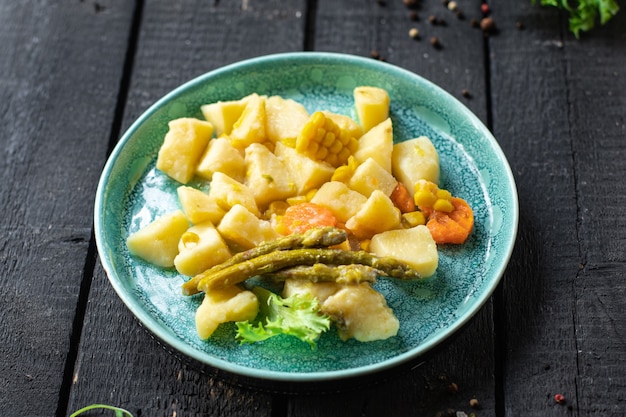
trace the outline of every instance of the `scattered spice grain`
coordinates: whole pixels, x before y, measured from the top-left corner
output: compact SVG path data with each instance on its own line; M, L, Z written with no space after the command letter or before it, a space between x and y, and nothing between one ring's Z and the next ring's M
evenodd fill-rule
M448 385L448 391L453 394L454 394L458 393L459 389L458 385L455 383L453 382Z
M442 46L440 41L438 37L434 36L430 38L430 43L434 48L438 49L442 48Z
M479 404L478 400L476 398L472 398L469 402L470 407L474 408L478 408Z
M515 23L517 29L519 30L523 30L524 28L524 27L523 23L518 21L517 23L516 21L516 25Z
M471 98L471 94L468 89L462 89L462 91L461 92L463 97L467 98Z
M438 19L433 15L430 15L428 18L428 22L431 24L436 25L438 23Z
M409 8L414 7L417 5L417 0L403 0L404 5Z
M490 12L490 8L488 4L487 3L483 3L482 5L481 3L481 11L483 14L484 15L488 15Z
M458 9L458 5L456 1L450 1L447 6L447 7L449 10L454 12L455 11Z
M471 26L475 28L479 28L480 26L480 24L478 20L474 18L473 17L470 21Z
M411 21L416 21L418 20L418 16L417 12L413 10L413 11L410 12L409 17Z
M564 396L561 394L555 394L554 399L556 403L561 404L565 404L566 400Z
M480 27L484 33L492 33L495 29L495 23L492 17L486 17L481 20L480 25Z
M419 39L419 31L418 29L413 27L409 31L409 36L414 39Z

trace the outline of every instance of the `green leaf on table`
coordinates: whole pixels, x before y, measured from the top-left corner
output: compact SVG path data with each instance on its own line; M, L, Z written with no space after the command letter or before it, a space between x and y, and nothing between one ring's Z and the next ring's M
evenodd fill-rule
M569 12L569 30L574 34L576 38L579 38L581 32L587 32L594 28L599 14L599 20L602 25L606 24L611 18L617 14L620 8L616 0L539 0L542 6L555 7ZM535 4L537 0L531 0Z
M107 409L115 412L115 417L134 417L130 412L124 409L117 407L104 404L93 404L88 406L87 406L80 409L71 414L70 417L76 417L82 414L92 410L99 409Z
M320 312L318 300L313 297L297 294L284 298L261 287L255 287L253 291L259 299L259 315L254 325L248 321L237 322L237 332L236 337L242 344L258 342L282 334L293 336L308 343L312 348L316 348L316 342L322 333L330 328L330 318Z

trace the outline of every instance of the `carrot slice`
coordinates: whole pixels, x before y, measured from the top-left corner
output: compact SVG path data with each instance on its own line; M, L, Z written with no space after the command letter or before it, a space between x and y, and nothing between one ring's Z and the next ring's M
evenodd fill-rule
M460 198L452 197L450 201L454 207L453 211L449 213L435 210L430 214L427 226L430 231L432 236L436 243L441 244L447 243L460 244L465 242L469 236L473 228L474 222L474 217L472 209L466 201Z
M316 227L333 226L337 226L337 219L329 209L320 205L308 202L305 202L288 207L283 215L278 228L280 234L302 233L308 230Z
M399 181L390 196L391 200L398 209L403 213L407 213L415 211L415 204L414 199L409 193L405 186L401 183Z

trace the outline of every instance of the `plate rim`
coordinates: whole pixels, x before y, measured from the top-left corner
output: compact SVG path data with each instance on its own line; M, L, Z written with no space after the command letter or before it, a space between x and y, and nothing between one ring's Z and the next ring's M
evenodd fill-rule
M348 54L332 52L289 52L260 56L239 61L206 72L180 85L164 95L145 110L125 131L107 159L101 174L96 191L94 215L94 230L97 250L100 261L110 283L120 298L133 314L152 334L177 351L202 363L233 374L261 380L272 380L280 382L312 382L347 379L385 371L398 367L422 356L455 334L468 323L471 318L482 309L499 284L512 255L519 226L519 204L516 184L508 161L498 142L481 120L461 102L441 87L425 78L404 68L385 62ZM383 361L354 368L328 371L299 373L245 367L199 351L166 333L163 325L157 321L146 311L134 307L135 301L114 278L114 267L109 256L105 252L102 240L104 225L104 210L105 190L108 178L125 145L142 124L165 104L188 89L220 75L234 71L239 71L272 61L289 61L308 60L319 63L329 62L341 64L364 65L396 73L416 80L433 89L455 105L456 109L476 126L490 143L492 151L500 162L506 175L506 183L511 194L511 208L514 212L506 214L512 219L506 250L500 259L497 268L492 268L495 273L494 278L485 286L474 307L466 310L440 334L429 338L412 349Z

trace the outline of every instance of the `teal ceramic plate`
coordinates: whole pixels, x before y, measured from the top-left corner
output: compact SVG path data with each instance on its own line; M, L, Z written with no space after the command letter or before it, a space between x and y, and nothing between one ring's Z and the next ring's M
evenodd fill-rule
M325 381L364 376L406 365L438 345L466 323L482 306L497 286L512 252L518 221L517 193L510 168L499 146L488 130L467 108L436 85L406 70L375 60L331 53L291 53L262 57L227 66L194 79L168 94L147 110L126 132L105 166L97 192L95 210L95 231L100 258L113 287L134 315L155 335L176 351L216 369L255 380L302 382ZM434 277L420 282L401 282L380 278L376 284L401 322L398 335L388 340L366 343L340 340L334 331L324 333L314 351L307 344L288 337L277 337L258 344L241 346L234 339L235 325L222 325L209 341L200 341L195 332L194 313L201 300L199 296L184 298L179 291L183 278L174 272L155 268L129 255L125 242L127 236L159 216L177 208L176 183L154 169L155 160L169 121L182 116L201 118L200 105L212 102L238 99L253 92L296 99L310 111L325 109L354 116L352 91L358 85L380 86L389 92L395 141L401 141L423 135L430 137L440 155L442 186L468 201L475 211L475 230L467 243L460 246L441 246L438 271Z

